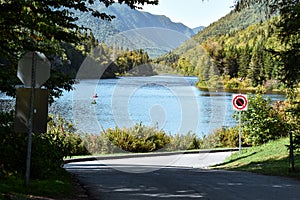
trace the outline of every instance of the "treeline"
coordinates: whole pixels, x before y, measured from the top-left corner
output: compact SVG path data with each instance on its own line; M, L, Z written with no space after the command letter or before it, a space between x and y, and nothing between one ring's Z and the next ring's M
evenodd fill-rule
M62 44L65 51L63 56L57 59L59 60L57 67L57 68L65 73L70 75L75 78L78 71L86 59L92 59L95 65L99 66L99 70L105 66L105 70L101 78L113 78L119 75L123 75L129 72L133 72L136 67L143 68L146 73L150 74L154 74L151 65L149 64L151 60L147 52L142 49L135 50L125 49L116 46L108 46L103 42L99 42L94 36L92 32L84 32L82 35L83 40L77 45L64 43Z
M206 62L206 65L199 63L198 64L202 70L200 71L199 75L203 80L207 81L216 74L222 77L236 78L239 78L240 82L248 80L247 87L255 87L262 85L269 89L278 88L279 86L276 80L279 74L280 66L276 61L272 53L272 49L277 48L281 48L281 46L275 35L276 31L271 24L273 22L265 22L267 23L251 25L247 29L229 34L226 34L219 37L212 37L202 44L209 58L202 57L203 61L208 59L213 62ZM238 87L238 81L236 84L230 87Z

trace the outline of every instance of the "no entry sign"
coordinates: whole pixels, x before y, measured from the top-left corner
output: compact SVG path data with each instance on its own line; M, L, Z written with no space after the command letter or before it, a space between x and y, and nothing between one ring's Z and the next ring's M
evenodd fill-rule
M233 94L232 97L232 101L233 109L239 111L243 111L248 110L248 100L247 95L237 94Z

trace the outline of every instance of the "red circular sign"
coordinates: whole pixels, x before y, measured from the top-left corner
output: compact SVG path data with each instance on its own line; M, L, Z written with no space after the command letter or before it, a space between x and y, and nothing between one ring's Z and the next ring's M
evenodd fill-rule
M233 100L233 104L234 108L236 108L238 110L243 110L247 107L248 103L248 102L247 98L243 95L238 95L236 96L235 96Z

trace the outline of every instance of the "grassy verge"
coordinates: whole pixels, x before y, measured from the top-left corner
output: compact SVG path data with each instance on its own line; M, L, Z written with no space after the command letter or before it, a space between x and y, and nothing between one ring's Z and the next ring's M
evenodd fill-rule
M296 173L289 173L289 153L285 145L289 144L288 138L284 138L279 140L270 142L261 146L257 147L253 147L245 150L243 150L242 154L236 153L229 157L224 163L211 167L217 169L225 169L230 170L245 171L264 174L268 175L285 176L292 177L300 179L300 154L298 153L295 154L295 163Z
M0 179L0 199L35 199L37 196L42 197L46 197L55 199L68 198L72 199L72 197L74 190L74 186L72 177L69 173L62 169L60 172L56 173L55 177L50 178L45 180L30 180L30 184L28 188L24 186L24 179L14 177L10 177L5 179Z

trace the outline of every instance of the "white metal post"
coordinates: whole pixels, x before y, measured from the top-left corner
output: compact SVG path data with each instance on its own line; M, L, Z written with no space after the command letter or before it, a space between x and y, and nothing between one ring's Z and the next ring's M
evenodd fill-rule
M242 151L242 137L241 122L241 112L243 111L239 111L239 152L241 155Z

